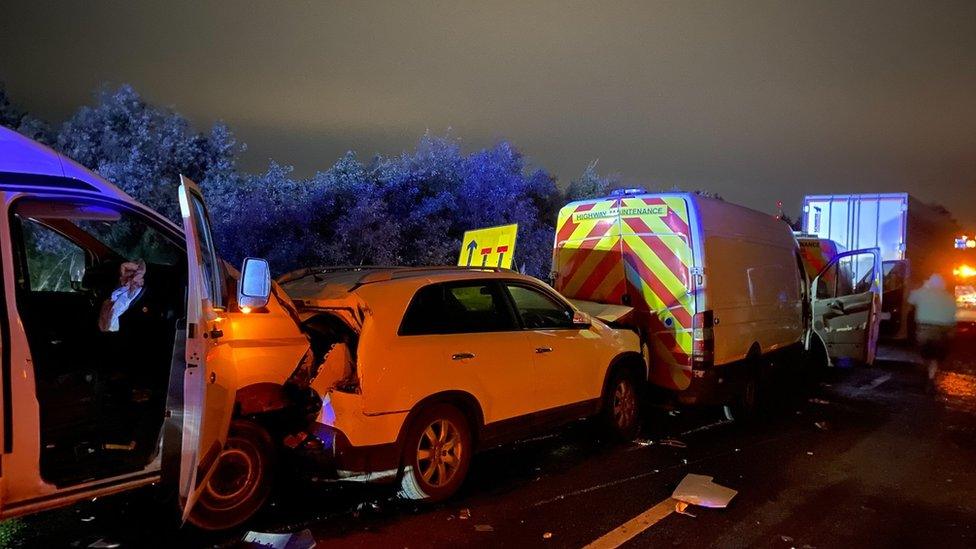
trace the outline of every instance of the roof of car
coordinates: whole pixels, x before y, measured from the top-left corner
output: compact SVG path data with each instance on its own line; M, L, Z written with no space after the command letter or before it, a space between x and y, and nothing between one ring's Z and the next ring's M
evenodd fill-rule
M61 154L8 128L0 127L0 188L33 189L39 188L90 192L132 201L130 197L119 188L84 167Z
M295 297L308 297L312 294L336 295L351 292L364 285L385 285L401 283L434 282L480 278L514 278L534 280L530 277L509 269L494 268L441 266L429 267L327 267L302 269L285 274L278 279L279 283L286 286L289 294Z

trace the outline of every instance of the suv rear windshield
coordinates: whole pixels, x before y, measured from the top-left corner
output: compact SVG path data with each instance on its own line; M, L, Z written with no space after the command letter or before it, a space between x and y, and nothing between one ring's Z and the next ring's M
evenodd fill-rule
M414 296L405 314L399 331L399 335L417 335L491 332L516 330L517 328L499 286L490 282L464 282L435 284L421 288Z

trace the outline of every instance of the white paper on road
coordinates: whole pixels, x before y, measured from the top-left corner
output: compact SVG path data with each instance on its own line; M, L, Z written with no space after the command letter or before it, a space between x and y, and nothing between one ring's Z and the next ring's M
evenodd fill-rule
M275 549L315 549L316 543L310 531L306 529L298 532L281 534L250 531L244 537L242 546L250 548Z
M673 499L691 504L709 508L725 508L731 500L737 493L737 491L717 484L713 482L713 477L693 474L687 474L671 495Z

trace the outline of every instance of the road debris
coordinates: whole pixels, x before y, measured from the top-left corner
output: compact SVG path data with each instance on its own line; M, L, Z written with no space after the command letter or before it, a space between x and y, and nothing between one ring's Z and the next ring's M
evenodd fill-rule
M545 532L542 537L547 540L552 538L553 536L554 535L550 532Z
M672 493L672 498L678 501L709 508L725 508L731 500L737 493L737 491L720 485L713 482L713 477L703 475L687 474Z
M244 537L242 541L241 547L256 549L315 549L316 543L309 529L305 529L298 532L288 533L273 533L249 531Z
M717 421L707 424L682 432L680 436L686 436L691 434L700 432L705 431L726 425L734 423L734 420L725 419Z
M668 446L676 448L687 448L687 444L677 439L668 438L660 440L660 444L664 446Z
M831 404L831 402L827 400L819 398L809 398L808 401L810 403L822 405L827 405Z
M460 510L458 518L462 520L466 520L471 518L471 513L470 509L466 508Z
M634 440L634 444L641 447L645 447L650 446L654 444L654 441L649 439L641 439L637 438L639 439Z
M479 524L475 525L475 531L480 532L493 532L494 528L490 525L484 524Z
M682 501L676 501L675 506L675 512L679 514L685 515L693 518L697 518L697 516L691 513L687 512L687 508L689 507L689 503Z
M815 426L819 429L823 431L827 431L831 428L830 427L827 421L819 421L814 423Z
M92 549L114 549L120 547L121 543L108 540L101 538L89 545L88 547Z

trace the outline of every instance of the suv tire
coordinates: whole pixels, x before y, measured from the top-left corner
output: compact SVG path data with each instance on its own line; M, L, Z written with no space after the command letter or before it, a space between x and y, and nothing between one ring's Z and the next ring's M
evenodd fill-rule
M403 444L402 459L403 470L398 495L404 499L428 502L440 502L452 496L461 486L469 470L473 455L473 448L470 421L455 407L448 404L435 404L423 409L411 423Z
M637 377L627 370L618 368L612 373L603 397L602 414L602 420L606 429L614 439L621 441L633 441L638 437L642 425L640 392Z

